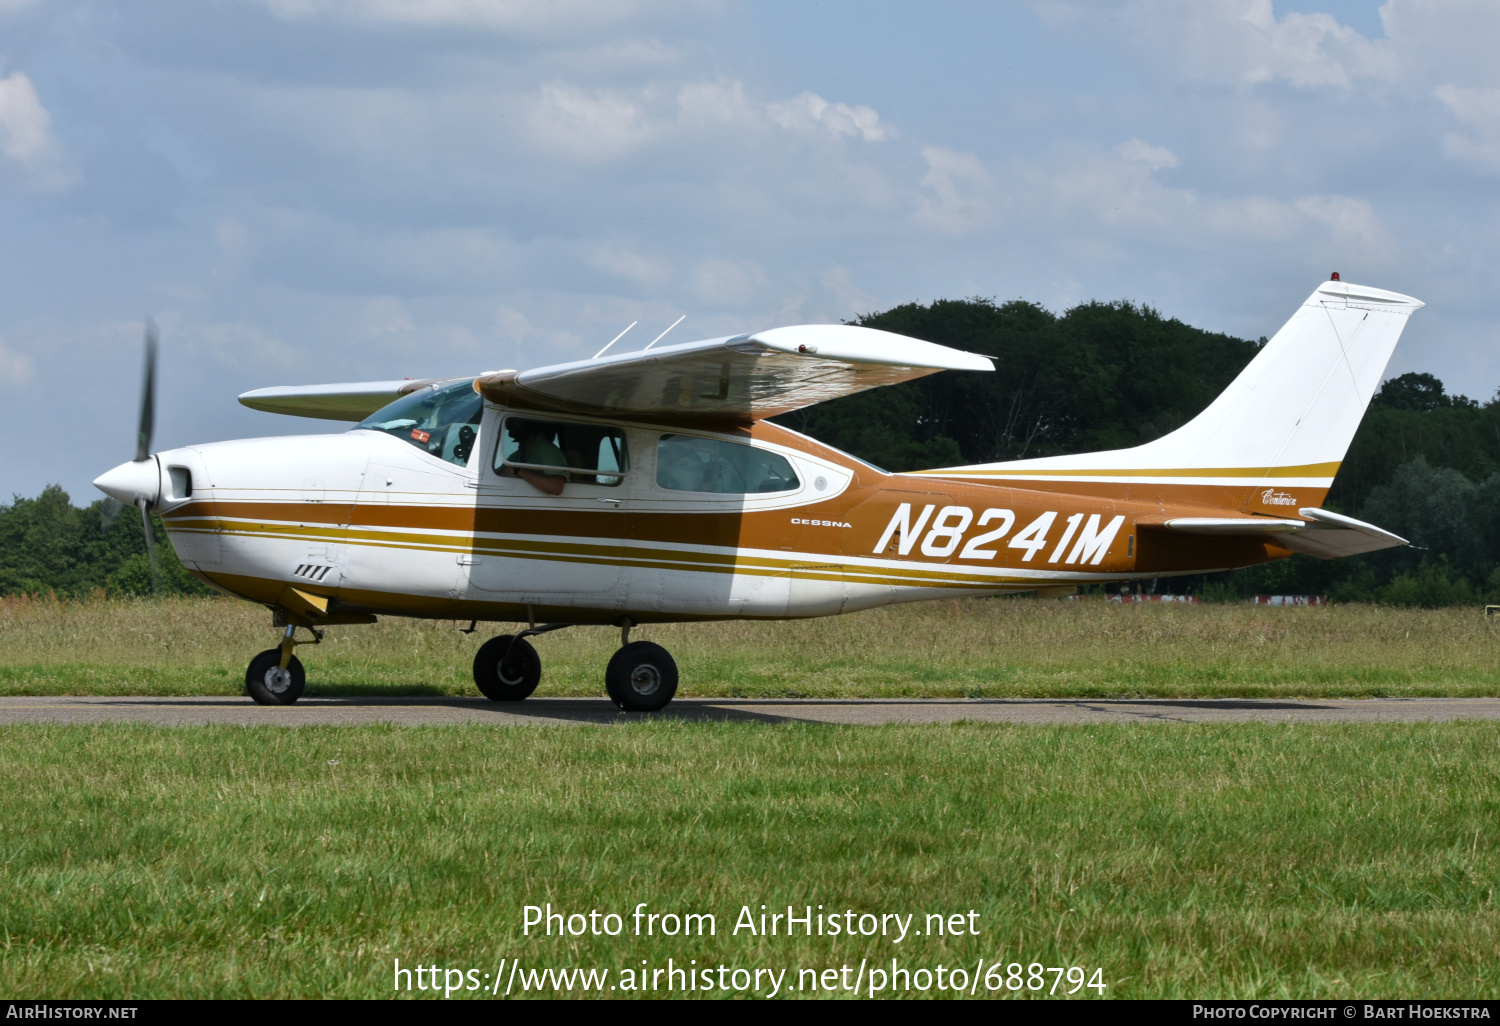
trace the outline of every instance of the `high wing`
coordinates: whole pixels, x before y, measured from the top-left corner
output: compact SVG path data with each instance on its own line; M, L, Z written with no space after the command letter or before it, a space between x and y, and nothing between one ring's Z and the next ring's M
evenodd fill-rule
M990 358L887 332L850 325L804 325L668 346L519 372L507 371L480 377L476 386L491 402L648 421L708 423L750 422L879 386L898 383L946 369L993 371Z
M1297 513L1306 520L1253 517L1248 518L1182 517L1166 519L1156 526L1180 533L1225 536L1268 536L1276 544L1287 549L1325 559L1347 556L1410 544L1407 540L1366 522L1318 508L1301 508Z
M993 371L990 358L874 329L845 325L803 325L668 346L522 371L501 371L480 376L475 385L487 399L504 405L664 422L741 423L765 418L828 400L950 369ZM240 403L261 411L332 420L359 421L403 395L440 379L267 387L239 395Z
M254 410L311 418L358 422L402 396L443 379L406 379L389 381L271 387L254 390L240 395L238 401Z

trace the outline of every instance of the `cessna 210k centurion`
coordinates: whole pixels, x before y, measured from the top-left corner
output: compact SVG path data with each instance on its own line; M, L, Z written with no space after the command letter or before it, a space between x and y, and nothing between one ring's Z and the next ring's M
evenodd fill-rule
M1148 444L1112 451L891 474L766 419L821 401L946 370L991 371L991 358L847 324L799 326L661 347L523 371L501 371L456 379L266 388L239 397L255 410L357 422L347 433L216 442L150 454L156 338L148 327L146 384L137 459L101 475L95 485L120 501L158 512L185 568L215 589L270 607L283 640L251 661L245 681L250 698L269 705L296 702L306 678L294 647L318 641L327 625L367 623L386 615L527 624L482 645L473 665L479 691L498 702L525 699L539 684L542 664L528 637L572 625L613 625L623 640L604 673L607 693L623 710L659 710L677 691L677 666L663 647L628 636L634 625L668 621L829 616L897 602L1035 591L1233 569L1302 553L1329 559L1406 543L1387 531L1320 507L1408 317L1423 304L1404 295L1342 282L1335 277L1317 289L1219 397L1188 424Z

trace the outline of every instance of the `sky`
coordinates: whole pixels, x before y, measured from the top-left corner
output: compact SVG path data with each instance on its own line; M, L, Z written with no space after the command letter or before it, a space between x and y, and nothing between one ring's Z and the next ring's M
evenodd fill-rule
M925 3L697 0L0 0L0 399L12 425L0 457L0 496L33 494L58 481L82 504L97 497L90 480L133 454L144 317L157 321L163 348L155 447L343 427L245 410L234 396L267 385L458 375L585 358L635 320L617 349L640 348L682 315L671 341L854 317L907 302L976 296L1035 301L1059 312L1085 300L1132 300L1201 327L1249 338L1272 334L1329 273L1423 299L1388 372L1432 371L1454 391L1488 401L1500 385L1500 5L1490 0L976 0Z

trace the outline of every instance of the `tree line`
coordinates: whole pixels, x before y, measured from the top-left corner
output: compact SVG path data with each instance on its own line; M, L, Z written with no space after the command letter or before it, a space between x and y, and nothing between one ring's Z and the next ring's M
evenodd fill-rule
M1089 302L1056 314L1032 302L972 299L901 305L854 322L994 357L995 374L939 374L810 407L778 418L784 424L894 472L1141 445L1184 424L1223 390L1266 342L1204 331L1131 302ZM1412 540L1412 547L1327 562L1303 556L1234 573L1161 580L1159 589L1226 599L1257 593L1326 594L1333 599L1431 605L1500 600L1500 399L1483 402L1449 393L1435 376L1415 372L1387 380L1372 401L1328 497L1327 508L1364 519ZM0 593L149 594L153 589L138 512L105 498L77 508L55 484L36 496L0 505ZM161 567L158 592L207 592L180 565L153 515Z

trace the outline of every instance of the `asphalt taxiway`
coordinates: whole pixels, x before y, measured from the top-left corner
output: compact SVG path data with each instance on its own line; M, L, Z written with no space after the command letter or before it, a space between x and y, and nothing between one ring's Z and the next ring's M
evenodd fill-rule
M0 697L0 725L23 723L91 724L132 723L166 726L225 725L254 726L487 724L497 726L544 725L608 725L649 719L770 723L801 722L863 725L972 722L1024 724L1293 722L1300 723L1419 722L1467 719L1500 720L1500 698L1252 699L1111 700L1079 699L743 699L679 698L658 714L626 714L602 698L534 698L515 704L491 702L479 697L308 697L289 707L259 707L244 697Z

